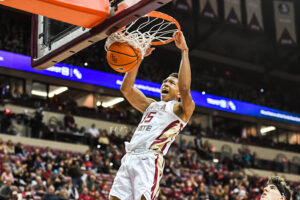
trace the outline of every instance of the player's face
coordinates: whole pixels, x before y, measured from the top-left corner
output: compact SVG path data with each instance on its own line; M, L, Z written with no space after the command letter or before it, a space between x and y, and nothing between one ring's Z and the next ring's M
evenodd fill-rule
M164 101L178 100L180 97L178 85L178 79L174 77L170 77L170 76L164 80L162 85L161 88L161 100Z
M269 185L264 188L264 191L261 197L261 200L285 200L285 197L281 195L279 191L275 185Z

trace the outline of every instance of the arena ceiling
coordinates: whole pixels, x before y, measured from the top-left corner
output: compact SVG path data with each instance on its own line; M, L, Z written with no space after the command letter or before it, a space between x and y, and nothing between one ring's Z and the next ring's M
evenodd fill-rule
M211 20L198 15L199 11L196 7L190 12L178 9L174 9L174 5L170 4L161 9L174 17L180 22L187 37L192 50L208 54L213 61L218 61L219 56L227 58L233 59L242 63L247 63L252 66L255 70L271 74L277 73L295 80L300 80L300 11L300 1L289 1L294 2L296 35L297 35L298 41L295 45L282 45L276 42L276 30L273 5L273 0L263 0L262 5L263 21L264 31L255 31L249 30L245 24L247 24L244 10L242 9L242 22L238 25L233 25L225 21L224 19L223 5L219 5L219 16L217 19ZM242 0L242 7L245 7ZM226 64L231 64L228 60ZM193 1L194 3L198 1Z

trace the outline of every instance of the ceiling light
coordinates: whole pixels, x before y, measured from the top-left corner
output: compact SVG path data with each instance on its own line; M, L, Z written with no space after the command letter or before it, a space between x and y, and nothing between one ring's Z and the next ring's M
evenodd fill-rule
M100 100L99 102L98 100L96 103L97 106L100 106L101 104Z
M36 90L32 90L31 93L33 95L45 97L47 97L47 92Z
M50 92L49 91L48 97L52 98L54 95L58 95L68 90L68 87L60 87L56 89Z
M276 127L274 126L266 126L268 127L264 127L260 129L260 131L262 135L266 135L267 132L268 134L268 132L276 130Z
M105 108L110 107L123 101L124 101L124 98L122 97L118 97L113 99L102 103L102 106Z

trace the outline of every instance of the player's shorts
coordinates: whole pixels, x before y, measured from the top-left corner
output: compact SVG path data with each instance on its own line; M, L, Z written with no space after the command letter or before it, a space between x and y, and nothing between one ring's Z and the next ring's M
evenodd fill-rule
M140 200L143 195L148 200L152 200L156 199L159 193L159 183L161 179L163 173L164 161L163 155L154 151L150 150L143 150L139 151L135 150L134 152L127 152L123 158L122 157L121 165L114 180L110 193L110 196L114 196L122 200Z

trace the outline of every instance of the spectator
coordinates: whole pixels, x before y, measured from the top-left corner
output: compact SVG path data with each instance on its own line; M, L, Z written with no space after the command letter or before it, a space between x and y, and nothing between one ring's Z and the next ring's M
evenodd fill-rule
M60 190L64 184L64 180L61 180L59 176L58 171L56 168L53 172L52 182L56 190Z
M6 152L10 155L15 154L15 148L11 140L8 140L6 144Z
M13 193L12 186L12 181L8 179L5 184L6 185L3 185L0 189L0 199L2 200L6 200L11 198L12 196L12 191Z
M28 171L26 171L22 177L20 183L22 185L29 185L31 183L31 179L30 172Z
M32 155L28 155L27 157L27 161L26 159L25 164L27 165L27 169L29 172L33 172L34 170L34 163L33 156Z
M195 148L197 152L199 155L199 156L202 154L198 151L201 151L203 145L202 142L202 138L200 134L197 134L194 140L194 142Z
M1 133L13 134L12 133L12 114L10 113L5 113L5 114L2 119L1 121L1 125L0 123L1 127L0 127L1 129Z
M104 173L108 174L111 173L111 169L112 167L109 159L105 159L104 163L100 171L100 173Z
M82 181L85 182L87 181L88 176L87 172L88 173L85 166L81 166L81 169L80 167L82 175L81 178Z
M22 145L19 141L15 146L15 150L14 150L16 155L21 157L25 157L27 155L24 154Z
M37 169L42 168L40 169L45 169L45 165L42 160L41 157L37 156L35 161L34 164L34 168Z
M41 108L36 109L34 118L32 119L31 124L31 137L35 138L39 138L41 137L40 132L42 131L43 125L44 125L42 121L43 119L43 108L39 107Z
M0 139L0 154L2 154L6 153L6 149L7 151L6 146L3 141L1 137Z
M89 172L93 167L94 169L93 162L91 162L91 159L89 155L85 155L84 160L84 165L85 167Z
M43 195L42 200L59 200L59 198L55 193L55 189L53 185L51 185L48 190L48 192Z
M50 163L54 158L54 156L50 148L51 147L46 147L46 150L41 156L44 162L45 161L46 163Z
M36 195L41 196L42 196L46 193L47 189L46 187L42 182L42 180L40 176L37 176L36 179L36 184L32 187L36 194Z
M67 191L67 186L65 185L64 184L60 190L59 189L58 195L59 199L62 200L66 200L70 199L69 195Z
M56 157L55 160L56 163L60 163L60 162L65 160L65 155L61 150Z
M73 187L71 179L68 183L67 187L66 189L68 194L70 198L77 199L79 198L79 194L77 188L75 187Z
M212 160L213 156L213 151L212 153L211 147L208 140L207 139L204 143L203 148L202 147L204 154L204 159L207 159Z
M87 182L87 186L88 190L92 190L91 189L94 185L95 188L99 188L99 185L97 181L96 180L96 176L95 175L91 175L88 179Z
M2 164L4 167L7 166L11 168L12 169L13 168L13 164L12 160L8 154L4 154L4 155L2 159Z
M186 195L191 195L193 191L193 189L191 181L186 181L186 182L182 184L181 188L182 190L181 191Z
M79 196L79 200L95 200L93 199L95 198L90 195L89 194L88 188L84 187L82 192Z
M69 174L72 179L72 184L73 186L78 188L79 191L81 191L82 183L81 175L82 175L80 167L79 162L78 160L73 160L72 165L69 170Z
M49 165L48 163L46 169L43 174L43 179L46 180L49 178L51 178L53 174L52 169L52 164L49 163Z
M22 184L24 185L25 183L22 179L23 176L25 171L26 171L26 165L22 165L20 160L17 160L14 166L13 167L13 175L16 180L17 180L16 183L17 185Z
M98 191L95 191L94 199L97 200L103 200L103 199Z
M89 144L92 150L94 148L96 143L97 143L97 139L99 136L99 132L97 128L96 129L95 124L92 124L90 128L87 131L88 136L89 140Z
M12 184L14 181L14 177L11 171L11 169L8 165L7 167L6 165L5 170L2 174L1 177L1 182L6 183L8 181L10 181Z
M106 149L109 145L110 143L109 139L107 135L107 131L105 130L103 130L100 135L100 137L98 141L99 145L100 143L100 148Z
M75 126L76 128L75 124L75 121L73 116L72 115L70 111L67 111L67 114L64 118L64 125L66 129L72 131L76 131Z
M296 200L300 200L300 185L298 185L295 189L294 193L293 194L293 199Z
M58 177L62 182L64 185L66 181L65 180L65 175L62 173L64 173L64 169L61 167L59 167L58 172Z
M34 153L32 155L32 159L35 161L37 157L41 157L40 149L38 148L34 148Z
M102 159L98 154L95 158L94 160L93 158L93 163L94 169L97 173L98 172L100 171L103 164Z
M33 193L34 193L31 189L29 185L26 185L24 191L22 193L22 198L25 199L33 199L34 197Z

